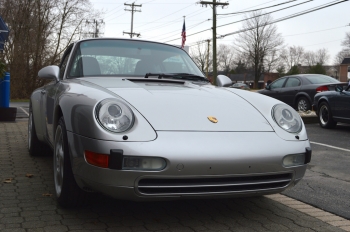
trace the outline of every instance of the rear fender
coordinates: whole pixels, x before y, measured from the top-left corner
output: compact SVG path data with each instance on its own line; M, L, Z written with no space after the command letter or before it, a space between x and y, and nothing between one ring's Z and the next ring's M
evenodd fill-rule
M42 142L46 142L45 136L46 132L45 128L43 127L43 123L42 123L44 119L42 118L41 107L41 88L37 89L32 93L32 94L30 98L30 108L29 108L32 113L32 115L36 132L37 138Z

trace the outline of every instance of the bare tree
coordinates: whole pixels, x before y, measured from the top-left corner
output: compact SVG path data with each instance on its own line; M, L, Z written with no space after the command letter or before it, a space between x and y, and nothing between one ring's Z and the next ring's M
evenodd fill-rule
M277 31L277 28L275 24L272 24L272 18L269 14L263 15L261 11L255 11L246 16L246 20L243 24L243 32L239 33L235 42L234 43L238 53L240 53L248 57L249 61L254 69L255 77L254 82L254 86L258 86L258 82L261 75L267 67L266 66L267 57L279 50L283 44L283 40L281 36ZM272 61L277 59L269 59Z
M212 71L212 52L210 48L209 51L209 55L208 52L208 43L198 42L196 45L192 46L190 51L190 55L194 61L204 74L205 72L206 74L207 67L208 67L208 71ZM207 64L207 59L209 59L208 62L208 66Z
M347 32L345 37L344 40L343 40L341 45L345 48L350 49L350 32Z
M220 44L218 48L217 56L218 60L218 66L220 71L224 71L225 73L229 73L234 67L234 51L233 47L225 44Z
M280 56L283 61L284 61L285 66L289 71L293 66L303 63L305 50L304 49L303 47L299 46L291 46L287 48L282 50Z
M343 47L341 51L339 52L338 53L335 58L334 63L337 66L339 66L346 57L350 57L350 32L348 32L345 37L341 44Z
M339 52L337 54L334 61L334 65L339 66L346 57L350 57L350 49L344 49Z
M306 64L310 67L314 66L318 64L322 66L328 62L330 56L327 50L328 49L323 48L316 51L317 52L309 51L304 53L304 60Z
M10 35L7 43L5 44L4 55L1 59L6 62L11 74L11 98L28 98L34 89L45 84L44 80L38 79L37 76L38 71L43 67L50 64L58 64L63 51L74 40L79 38L81 30L81 24L84 19L92 15L92 8L89 0L8 0L3 2L3 7L0 12L10 29Z

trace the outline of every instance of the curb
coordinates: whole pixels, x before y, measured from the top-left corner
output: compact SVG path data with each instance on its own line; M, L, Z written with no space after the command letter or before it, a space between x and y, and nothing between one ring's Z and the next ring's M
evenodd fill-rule
M316 116L301 116L302 120L303 120L304 124L309 124L318 123L318 117Z

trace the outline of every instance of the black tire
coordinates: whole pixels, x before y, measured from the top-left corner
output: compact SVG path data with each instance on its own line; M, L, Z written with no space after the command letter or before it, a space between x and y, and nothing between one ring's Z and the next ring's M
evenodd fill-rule
M69 208L78 206L83 204L87 193L80 189L76 182L73 174L68 145L67 133L63 117L61 117L58 122L58 125L55 132L54 145L53 170L54 168L54 180L55 190L57 201L59 205L65 208Z
M299 97L297 100L297 102L296 107L298 111L306 111L311 110L311 105L309 100L305 97Z
M49 148L47 144L45 144L38 139L36 132L32 110L30 109L29 113L28 124L28 142L27 140L28 150L30 155L33 156L49 155L52 154L52 150Z
M335 127L337 123L337 122L333 120L331 110L327 102L323 102L319 105L318 110L318 115L319 123L322 128L330 129Z

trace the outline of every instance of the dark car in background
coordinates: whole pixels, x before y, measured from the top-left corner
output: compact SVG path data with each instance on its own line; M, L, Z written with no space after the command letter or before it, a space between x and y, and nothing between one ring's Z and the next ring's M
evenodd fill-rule
M299 111L304 111L311 110L314 97L316 93L325 91L334 90L334 84L340 83L339 81L329 76L318 74L300 74L296 75L292 75L283 77L276 80L269 85L264 89L257 92L277 99L293 107Z
M318 117L319 123L322 128L328 128L326 129L334 128L337 124L337 122L350 123L350 86L346 86L344 89L344 85L335 85L335 91L329 91L316 94L314 98L314 108Z
M230 87L230 88L234 88L246 90L250 90L250 88L247 84L241 83L236 83L231 86Z

